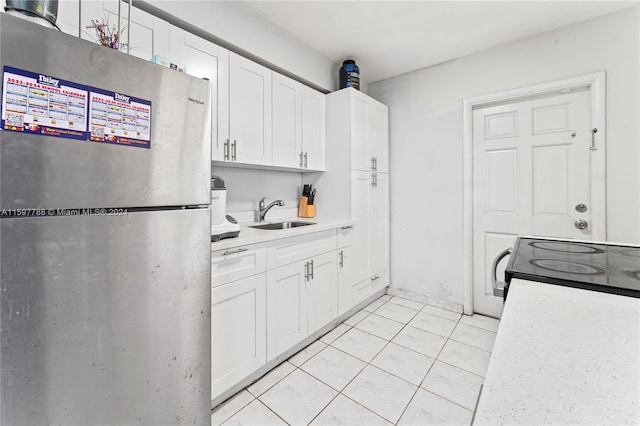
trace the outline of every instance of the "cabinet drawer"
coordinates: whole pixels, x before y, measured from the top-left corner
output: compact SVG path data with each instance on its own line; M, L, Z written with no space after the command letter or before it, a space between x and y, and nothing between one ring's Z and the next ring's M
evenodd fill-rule
M216 287L224 284L266 271L265 243L257 244L217 251L212 252L211 263L211 267L212 287Z
M366 280L360 282L354 285L352 294L353 296L353 301L352 305L359 303L368 297L381 290L388 286L390 282L389 270L388 269L379 274L375 276L379 277L375 279L372 277Z
M348 225L337 229L337 247L342 248L348 246L352 246L353 230L354 225Z
M267 269L271 269L303 260L336 249L336 234L335 230L330 230L319 232L273 241L267 243Z

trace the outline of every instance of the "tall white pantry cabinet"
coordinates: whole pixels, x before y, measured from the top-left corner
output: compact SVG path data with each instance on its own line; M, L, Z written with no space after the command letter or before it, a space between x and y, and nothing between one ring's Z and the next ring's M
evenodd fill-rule
M389 160L388 107L355 89L349 88L330 93L326 97L326 171L315 184L322 195L324 209L332 209L326 214L338 218L349 218L356 221L353 232L353 243L351 251L350 282L346 284L341 282L339 286L339 314L348 311L351 307L389 285L390 281L389 268Z

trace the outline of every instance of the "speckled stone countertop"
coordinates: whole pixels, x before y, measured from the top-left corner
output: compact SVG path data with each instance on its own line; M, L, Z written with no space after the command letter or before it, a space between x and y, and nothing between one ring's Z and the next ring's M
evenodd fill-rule
M514 279L511 284L474 420L475 425L606 424L611 425L640 424L640 299Z

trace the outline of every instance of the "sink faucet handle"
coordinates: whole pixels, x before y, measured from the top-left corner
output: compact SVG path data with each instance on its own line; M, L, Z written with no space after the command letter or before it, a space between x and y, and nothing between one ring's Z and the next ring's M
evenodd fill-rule
M263 197L259 202L259 208L262 209L265 207L265 203L266 197Z

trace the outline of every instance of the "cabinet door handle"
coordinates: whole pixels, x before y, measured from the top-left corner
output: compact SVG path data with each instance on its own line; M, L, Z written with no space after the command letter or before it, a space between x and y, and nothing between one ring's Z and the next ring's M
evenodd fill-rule
M304 272L305 281L309 282L309 262L306 262L304 268L305 271Z
M223 149L223 160L228 161L230 160L229 155L229 139L228 139L224 142Z
M371 170L373 173L374 169L374 157L371 157Z
M304 168L306 169L308 167L307 164L307 158L308 156L306 151L304 154Z
M371 185L372 187L375 186L375 173L372 172L371 175Z
M339 253L339 263L340 267L344 267L344 258L343 251L342 249Z
M341 229L344 230L353 229L353 225L348 225L350 226L342 226Z
M312 259L310 262L310 279L314 279L314 264Z
M236 157L237 151L237 144L236 140L234 140L232 146L232 161L237 161L237 155Z
M378 275L374 275L376 276L371 277L371 281L375 281L379 279L381 277Z
M238 249L232 250L228 250L223 253L224 256L240 253L247 251L248 251L248 248L240 248Z
M378 172L377 171L377 157L374 157L374 171Z
M300 164L299 162L300 168L303 168L303 153L301 150L300 155Z

